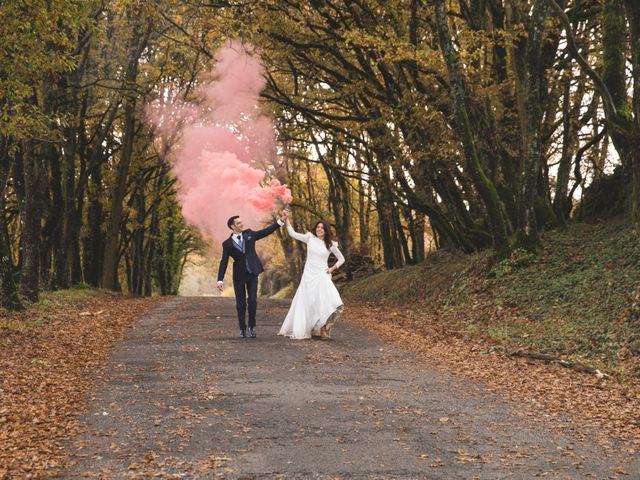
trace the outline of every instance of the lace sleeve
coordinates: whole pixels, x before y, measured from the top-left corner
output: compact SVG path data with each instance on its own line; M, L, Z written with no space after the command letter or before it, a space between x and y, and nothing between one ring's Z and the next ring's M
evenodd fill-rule
M345 263L345 259L343 255L339 249L338 246L337 242L333 242L332 246L330 250L335 256L336 256L337 260L336 264L334 265L335 269L337 269L342 265Z

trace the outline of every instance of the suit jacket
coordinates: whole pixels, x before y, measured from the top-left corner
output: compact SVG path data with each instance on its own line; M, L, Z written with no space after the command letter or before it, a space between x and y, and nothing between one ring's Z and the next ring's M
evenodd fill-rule
M218 275L218 281L223 281L227 268L229 257L233 258L233 274L234 282L245 281L252 275L258 275L264 271L262 264L255 250L255 242L273 233L280 227L280 223L276 223L259 231L254 231L249 229L242 232L244 247L244 252L239 249L231 236L222 243L222 257L219 268Z

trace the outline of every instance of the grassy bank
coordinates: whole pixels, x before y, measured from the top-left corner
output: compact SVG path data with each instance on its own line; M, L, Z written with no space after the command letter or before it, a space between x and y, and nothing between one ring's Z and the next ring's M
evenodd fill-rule
M638 380L640 376L640 325L629 320L630 294L640 286L640 241L627 221L620 219L601 224L577 224L564 231L549 232L543 236L544 249L537 258L520 252L487 272L487 254L470 255L448 252L436 252L420 265L381 273L345 287L343 293L345 300L410 311L420 322L417 327L427 330L444 327L450 334L484 339L497 349L526 349L534 352L545 353L588 364L609 372L621 380Z

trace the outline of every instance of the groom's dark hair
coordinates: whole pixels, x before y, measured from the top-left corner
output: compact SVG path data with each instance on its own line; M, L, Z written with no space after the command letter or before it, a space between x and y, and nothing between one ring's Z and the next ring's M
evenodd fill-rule
M230 229L232 229L232 227L234 224L236 219L240 217L237 215L229 218L227 224Z

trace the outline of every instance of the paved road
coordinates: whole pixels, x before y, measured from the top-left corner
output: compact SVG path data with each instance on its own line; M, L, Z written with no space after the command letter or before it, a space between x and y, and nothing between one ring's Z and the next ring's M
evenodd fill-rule
M140 321L112 355L99 391L93 398L85 420L89 431L71 446L74 465L61 476L65 478L207 478L252 479L446 479L617 478L614 469L623 468L628 474L620 478L640 478L640 462L603 456L602 448L550 432L542 421L531 423L520 407L486 391L480 387L419 362L414 356L381 343L377 338L348 324L337 324L333 341L294 341L275 336L287 308L287 302L263 301L259 304L258 339L237 339L234 305L231 299L176 297L166 301Z

